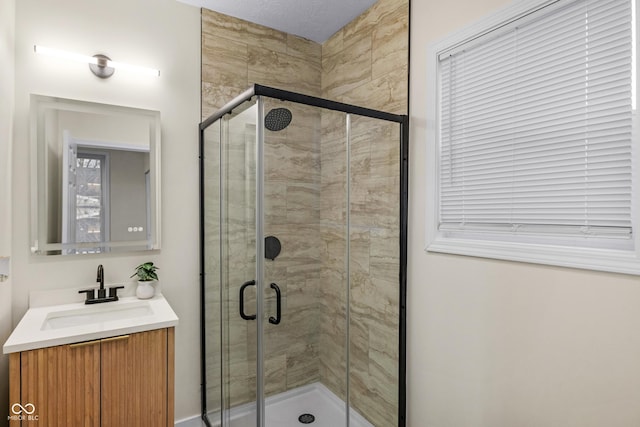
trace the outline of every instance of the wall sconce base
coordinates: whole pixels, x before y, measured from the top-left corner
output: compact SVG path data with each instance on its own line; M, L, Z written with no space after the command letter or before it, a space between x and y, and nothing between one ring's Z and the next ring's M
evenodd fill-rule
M97 58L98 62L97 64L89 64L89 67L93 74L100 78L105 79L110 77L115 73L115 68L107 66L107 61L111 60L110 58L101 54L97 54L92 57Z

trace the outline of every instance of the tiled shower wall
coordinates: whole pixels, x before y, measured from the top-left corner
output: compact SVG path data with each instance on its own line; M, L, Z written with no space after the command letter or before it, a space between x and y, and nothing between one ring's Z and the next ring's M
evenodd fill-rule
M399 213L399 125L353 115L351 124L349 262L350 291L349 298L349 366L350 404L377 427L397 425L398 383L398 329ZM407 0L379 0L375 5L335 34L322 45L322 97L399 114L408 114L408 4ZM321 331L319 341L320 380L341 397L345 397L344 355L345 283L339 272L344 270L344 260L330 255L346 249L345 225L346 212L343 208L341 212L321 210L321 235L326 253L322 256L325 287L321 301ZM347 167L344 149L338 151L332 142L344 140L343 130L332 125L324 113L321 155L321 206L334 205L346 196L338 183L344 182Z
M291 126L280 133L266 132L265 170L267 177L265 192L266 232L282 239L282 254L274 261L266 261L267 280L279 283L283 293L283 324L276 326L266 324L266 390L270 394L319 380L344 399L345 395L346 243L346 164L344 115L289 105L295 118ZM203 9L202 26L202 113L204 119L253 83L257 83L400 114L407 113L408 0L381 0L322 45ZM398 230L399 146L398 126L356 116L352 120L350 264L350 396L352 405L376 426L394 426L397 412ZM252 400L255 395L255 357L250 347L255 343L255 322L233 321L231 326L234 385L231 400L234 405ZM218 394L215 376L218 353L210 352L210 371L214 372L208 384L210 394ZM272 291L268 290L267 311L274 311ZM246 245L240 232L234 245ZM211 299L212 310L218 300Z
M204 9L202 13L202 117L206 118L220 108L226 103L246 90L251 84L256 83L317 96L321 95L321 46L311 41L262 26Z
M378 0L374 5L335 34L322 45L322 97L343 102L398 114L408 114L408 0Z
M282 290L283 319L279 325L265 324L265 390L267 394L274 394L318 380L318 322L316 293L321 265L319 259L319 186L320 174L319 151L319 111L305 106L288 105L294 116L292 125L280 132L267 131L264 157L266 181L265 190L265 235L273 235L281 239L282 251L275 260L265 260L266 283L276 282ZM206 117L243 92L254 82L313 95L320 96L321 68L321 46L313 42L208 10L202 10L202 116ZM252 236L255 232L254 201L251 195L255 172L254 158L255 125L237 117L229 122L230 135L226 178L227 187L229 228L228 251L232 259L226 280L229 284L228 305L228 349L230 385L230 405L235 406L255 399L255 334L256 322L241 319L238 313L238 295L240 286L255 276L255 241ZM208 410L218 410L220 361L219 346L220 321L214 314L208 326L208 382ZM207 275L213 278L217 277L216 224L207 218L208 228L214 231L207 236L207 245L212 247L207 263ZM215 280L211 280L212 287L207 294L207 313L216 313L219 295ZM268 288L266 292L266 312L275 316L275 292ZM246 290L247 314L255 313L255 289ZM215 160L207 159L211 177L218 171ZM213 199L207 212L217 219L218 210ZM264 110L279 106L274 102L268 102ZM214 189L207 193L214 199L217 193ZM206 184L218 185L214 178ZM217 158L215 150L207 156Z

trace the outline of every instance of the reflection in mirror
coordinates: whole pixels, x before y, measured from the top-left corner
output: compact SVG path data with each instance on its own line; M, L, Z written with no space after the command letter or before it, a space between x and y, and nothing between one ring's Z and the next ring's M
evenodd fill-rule
M36 95L31 95L32 155L33 176L38 178L32 185L32 228L33 252L40 254L80 254L160 249L159 214L160 112Z

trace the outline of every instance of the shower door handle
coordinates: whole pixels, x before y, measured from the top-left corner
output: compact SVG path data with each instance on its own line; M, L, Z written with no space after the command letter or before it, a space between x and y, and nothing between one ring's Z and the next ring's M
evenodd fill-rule
M255 280L245 282L240 288L239 293L239 309L241 318L245 320L254 320L256 319L256 315L249 315L245 314L244 309L244 293L247 287L256 285L255 284Z
M269 322L275 325L279 324L281 320L281 292L279 287L276 283L272 283L271 282L270 287L275 290L276 294L276 317L270 316L269 318Z

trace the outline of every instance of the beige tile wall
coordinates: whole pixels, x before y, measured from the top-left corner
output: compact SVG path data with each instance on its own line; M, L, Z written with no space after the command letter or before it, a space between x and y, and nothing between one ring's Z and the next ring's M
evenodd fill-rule
M283 323L277 326L266 324L265 347L266 392L271 394L320 380L342 398L346 396L346 333L347 297L350 302L350 395L352 405L377 427L396 425L397 404L398 240L399 139L398 126L363 118L352 118L350 233L350 295L347 291L346 176L345 115L296 105L285 105L293 111L293 124L282 132L266 131L265 158L265 233L280 237L283 253L274 261L265 261L267 281L277 281L283 292ZM382 0L322 45L204 9L202 16L202 114L204 119L253 83L266 85L396 113L407 113L408 0ZM232 319L229 330L233 405L251 401L255 395L255 323ZM254 218L237 219L229 244L231 253L249 258L254 245L242 232ZM237 265L229 278L235 284L228 295L232 302L240 284L250 273L253 263L247 269ZM229 181L229 186L247 185L248 176L236 171ZM269 315L275 313L274 291L267 289L266 307ZM219 325L212 319L210 343L218 346ZM210 352L210 371L219 372L217 352ZM214 373L208 383L210 395L219 395ZM234 162L240 166L249 159L246 153L237 153ZM208 306L215 310L218 296L211 296ZM238 306L231 303L228 315L233 319ZM282 105L271 100L264 110ZM253 310L254 298L249 298L247 311ZM217 245L214 233L206 240ZM216 217L218 213L213 207L209 216ZM238 200L250 210L254 206Z
M202 9L202 118L208 117L227 102L247 89L250 84L256 83L317 96L321 94L321 45L308 40L222 14Z
M399 114L407 114L408 107L408 0L379 0L372 7L335 34L322 45L322 97Z
M375 426L397 426L398 355L399 187L399 126L365 118L353 117L351 122L349 269L350 282L349 343L349 380L351 405ZM322 46L322 97L399 114L408 114L408 0L379 0L374 6L334 35ZM323 257L323 274L330 287L323 289L324 298L321 303L320 364L320 380L341 397L345 396L344 354L345 294L344 258L340 259L337 254L344 253L346 244L344 204L337 203L345 198L346 163L344 149L336 149L332 143L342 138L327 120L321 153L322 177L321 194L322 206L332 205L331 210L321 212L321 235L327 255Z
M317 285L320 268L319 255L319 138L319 111L304 106L286 105L293 113L293 124L281 132L265 131L266 218L264 234L278 236L282 245L282 251L275 261L265 260L265 274L268 282L276 282L282 290L283 319L279 325L265 324L265 392L273 394L318 380L317 345L318 338ZM296 91L318 96L320 92L321 70L321 46L313 42L208 10L202 10L202 117L207 117L254 83ZM227 299L229 330L224 332L228 340L226 356L230 362L226 377L230 382L230 406L255 400L255 335L256 322L239 318L238 295L240 286L255 275L255 241L251 236L255 231L254 202L252 196L255 171L253 145L255 130L251 124L232 119L229 128L232 136L227 153L229 165L226 174L229 224L227 248L230 261L224 269L230 290L222 297ZM217 410L219 403L220 354L216 349L220 344L220 316L211 315L207 331L211 349L207 351L208 361L208 409ZM208 262L210 279L206 312L218 313L219 282L215 262ZM207 193L211 200L206 221L215 232L219 210L215 205L217 191L213 189ZM268 287L266 291L266 316L275 316L275 292ZM255 313L255 289L250 287L246 292L246 313ZM214 248L218 243L214 232L207 236L207 244ZM213 177L217 170L216 160L207 160ZM264 110L282 106L280 102L268 101ZM208 258L212 260L218 255L218 250L212 249ZM217 186L214 178L207 182Z

